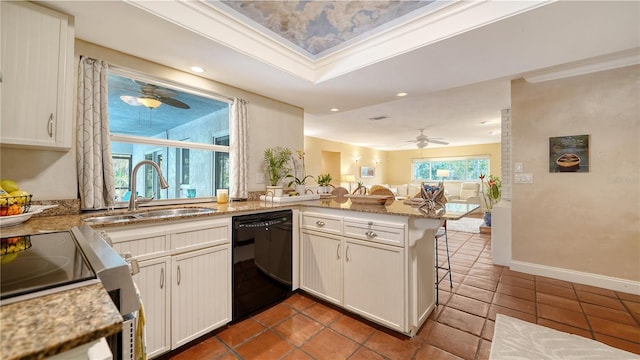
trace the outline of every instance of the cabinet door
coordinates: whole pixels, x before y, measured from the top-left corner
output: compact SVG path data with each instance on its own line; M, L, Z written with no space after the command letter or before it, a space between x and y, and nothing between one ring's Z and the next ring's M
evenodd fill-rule
M301 288L306 291L333 303L340 305L342 302L342 285L343 267L342 262L343 252L342 243L340 237L320 233L301 231Z
M344 266L344 307L391 328L404 332L406 322L405 317L406 281L404 261L404 252L403 248L378 244L362 241L347 239L345 243Z
M1 19L2 47L1 51L2 77L2 101L0 128L1 143L55 149L68 149L71 145L71 80L73 76L71 69L73 54L73 31L68 25L68 16L27 2L14 2L2 1Z
M231 320L231 277L230 248L228 244L180 254L172 257L172 294L171 308L172 350L212 330L225 324Z
M170 316L170 307L169 298L170 290L169 257L158 258L139 262L140 268L140 272L133 276L141 295L146 317L146 348L148 356L151 357L161 354L170 350L170 328L169 324Z

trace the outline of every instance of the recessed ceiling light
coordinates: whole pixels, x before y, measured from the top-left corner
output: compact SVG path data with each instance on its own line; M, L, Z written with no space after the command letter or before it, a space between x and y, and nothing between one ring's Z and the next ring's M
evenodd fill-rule
M490 131L489 134L491 135L495 135L499 132L495 131Z
M333 108L331 109L330 110L330 111L335 112L339 111L339 109L337 108Z
M408 95L408 93L404 92L400 92L395 95L398 97L403 97Z
M204 71L205 70L201 67L197 66L193 66L189 69L191 69L191 71L198 73L203 73Z
M484 121L480 122L481 125L485 125L490 123L490 121Z

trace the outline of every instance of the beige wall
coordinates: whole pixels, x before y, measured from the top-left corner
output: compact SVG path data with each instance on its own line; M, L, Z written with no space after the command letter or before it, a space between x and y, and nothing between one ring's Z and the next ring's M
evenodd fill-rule
M226 97L238 97L248 100L249 128L248 138L249 156L249 191L263 190L263 152L265 148L280 145L294 149L303 147L303 109L236 88L164 66L76 39L75 46L76 61L81 54L102 59L113 65L137 71L172 82L181 83L199 89L205 90ZM0 177L15 179L21 186L34 194L34 200L67 199L76 199L78 190L75 161L75 136L71 151L63 152L15 149L2 149L0 168ZM75 130L75 110L73 119L68 122Z
M383 151L310 137L305 137L305 145L307 174L317 175L321 171L322 151L332 151L341 153L342 174L356 174L356 181L363 181L366 185L381 184L403 184L411 182L411 161L416 158L431 157L439 157L488 155L490 159L491 174L500 174L501 160L501 153L500 144L488 144L468 146L435 148L420 150L394 151ZM376 177L372 179L359 179L360 166L376 166ZM357 164L353 160L354 154L358 154L361 158ZM459 189L458 184L450 184L451 189L455 194L455 189ZM380 159L376 165L374 159Z
M512 260L635 281L640 281L640 200L639 193L640 151L639 138L640 100L639 66L624 68L534 84L521 80L512 81L512 160L523 164L524 172L533 174L533 184L513 184L512 201ZM549 137L590 134L589 173L550 173L548 165Z
M386 182L386 169L385 160L387 152L343 143L305 136L304 139L304 147L306 155L305 161L306 167L306 173L315 176L322 172L322 151L340 152L341 175L348 174L355 175L356 181L363 181L363 183L372 185ZM360 166L376 167L376 173L375 178L360 179ZM356 163L353 159L355 155L360 156L360 160ZM337 185L341 179L334 179L333 184ZM374 159L379 159L380 163L376 164Z
M488 155L490 159L490 173L495 175L500 176L501 162L501 152L500 143L495 143L491 144L487 144L464 146L449 146L434 148L429 148L400 151L391 151L387 153L386 168L387 166L387 181L391 184L401 184L411 182L411 163L413 159L428 158L459 157L470 156Z

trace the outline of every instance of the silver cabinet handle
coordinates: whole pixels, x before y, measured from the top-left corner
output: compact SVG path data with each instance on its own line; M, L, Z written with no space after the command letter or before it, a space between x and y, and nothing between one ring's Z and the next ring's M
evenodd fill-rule
M325 223L323 221L319 220L317 222L316 220L316 225L320 227L326 226L325 225Z
M178 266L177 269L177 285L180 285L181 279L181 275L180 266Z
M164 268L161 268L160 285L160 289L163 289L164 287L165 276L164 272Z
M337 247L337 259L338 259L342 258L340 256L340 252L341 244L339 243Z
M365 233L365 235L369 238L373 238L377 237L377 234L374 232L370 230Z
M350 261L349 252L349 246L347 245L345 254L346 256L346 261L348 262Z
M48 133L50 137L53 137L53 113L51 113L48 120Z

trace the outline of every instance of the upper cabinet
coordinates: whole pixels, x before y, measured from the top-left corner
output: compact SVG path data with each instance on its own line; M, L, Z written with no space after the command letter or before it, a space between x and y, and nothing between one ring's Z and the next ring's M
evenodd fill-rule
M71 146L72 137L73 51L74 31L72 22L68 16L28 2L18 1L1 1L1 8L0 107L0 142L3 146L22 147L41 149L68 150Z

